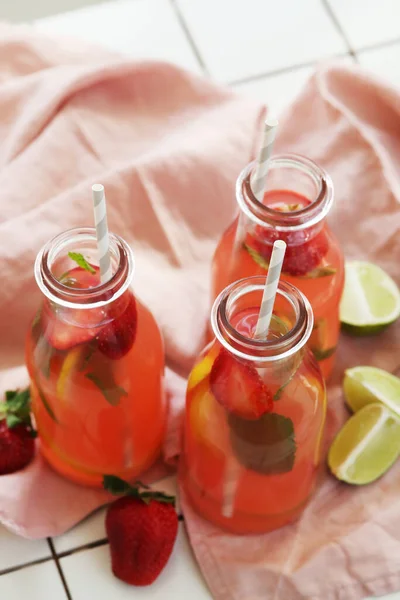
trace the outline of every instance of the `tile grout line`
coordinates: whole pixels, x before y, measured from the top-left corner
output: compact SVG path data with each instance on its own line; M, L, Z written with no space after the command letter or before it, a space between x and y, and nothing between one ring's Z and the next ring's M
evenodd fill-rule
M190 30L176 1L177 0L170 0L170 4L184 33L191 48L200 66L203 70L206 75L210 75L209 74L208 70L199 50L191 34Z
M64 558L83 551L89 550L108 545L108 538L102 538L91 542L66 550L58 552L54 551L58 559ZM178 522L184 522L184 518L182 514L178 514Z
M369 45L363 46L357 49L357 53L361 53L367 51L376 50L390 47L391 46L400 45L400 37L396 38L393 38L389 40L375 44L371 44Z
M346 35L341 25L339 20L336 15L329 3L328 0L321 0L322 5L333 23L336 29L344 41L348 49L349 54L353 57L356 62L358 62L358 59L356 53Z
M10 567L3 570L0 570L0 577L7 574L27 568L33 566L39 565L52 560L53 559L52 555L44 558L31 561Z
M54 545L52 539L47 537L47 541L51 551L52 556L54 560L60 577L68 600L73 600L67 584L65 576L63 571L58 557L55 551Z
M94 549L108 544L108 538L103 538L98 540L79 546L63 551L57 553L57 558L64 558L83 551L88 550Z
M291 72L295 72L301 69L309 67L313 67L317 64L319 59L316 60L280 68L274 70L261 73L240 79L227 82L225 82L225 85L231 86L244 84L249 83L266 78L277 75L286 74ZM350 52L345 52L347 53L336 54L326 58L325 60L330 61L328 60L343 58L349 56L354 57Z

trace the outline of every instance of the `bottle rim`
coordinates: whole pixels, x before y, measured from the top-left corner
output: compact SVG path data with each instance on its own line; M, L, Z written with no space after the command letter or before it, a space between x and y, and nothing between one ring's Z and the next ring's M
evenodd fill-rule
M296 211L286 212L279 212L258 201L252 191L250 183L250 177L254 167L255 161L248 164L241 172L236 183L236 199L241 210L252 221L263 227L270 227L280 231L297 231L314 226L326 217L332 206L334 199L334 190L332 180L327 172L311 160L300 155L288 153L275 155L270 159L269 170L285 167L299 170L309 176L316 183L317 194L310 204Z
M97 249L96 228L88 227L80 227L67 230L50 239L40 250L35 260L34 271L35 278L39 288L49 300L63 307L78 309L91 309L104 306L120 297L131 285L134 273L134 257L131 248L119 235L109 233L109 246L112 259L115 265L113 274L109 281L93 288L85 289L73 288L63 284L53 275L52 268L54 262L62 253L78 247L83 244L90 245L91 249Z
M225 288L216 299L213 305L211 313L211 325L216 339L230 352L242 359L263 363L267 363L288 358L302 349L310 337L313 329L314 319L311 305L306 296L291 284L285 281L280 281L277 292L288 301L294 311L296 321L293 327L282 336L274 340L261 340L247 337L239 332L230 322L229 313L234 303L246 294L257 292L263 293L266 277L260 276L254 276L236 281Z

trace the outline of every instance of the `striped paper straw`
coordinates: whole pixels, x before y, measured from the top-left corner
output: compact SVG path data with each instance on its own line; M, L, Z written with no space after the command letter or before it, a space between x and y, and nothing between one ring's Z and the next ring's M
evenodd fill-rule
M92 194L94 210L94 216L98 250L101 284L105 283L112 277L111 262L109 248L109 237L107 221L106 202L104 186L100 184L94 184L92 187Z
M277 240L274 244L269 266L258 319L254 336L257 339L266 339L268 334L270 324L281 271L286 249L286 243L282 240Z
M250 180L251 188L253 193L259 202L263 202L267 173L268 173L269 163L272 152L277 130L278 122L277 118L271 115L265 119L262 144L258 154L257 161Z

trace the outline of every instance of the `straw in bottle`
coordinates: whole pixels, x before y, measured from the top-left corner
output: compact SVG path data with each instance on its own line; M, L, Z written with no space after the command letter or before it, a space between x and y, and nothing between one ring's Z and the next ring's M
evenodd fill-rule
M258 154L255 166L250 178L250 186L253 193L259 202L263 201L267 176L269 167L269 162L271 157L277 130L278 121L275 116L271 115L266 118L263 128L262 141ZM232 257L230 271L232 272L234 265L235 257L238 250L244 240L245 234L245 228L243 215L239 213L238 223L232 253Z
M109 237L107 221L106 202L104 186L100 184L94 184L92 187L92 193L94 212L94 217L96 232L98 250L100 274L101 284L106 283L112 276L110 252L109 247Z
M272 254L270 261L265 285L259 314L254 337L257 339L265 339L267 338L273 311L274 305L284 258L286 249L286 243L282 240L278 240L274 242Z
M274 244L265 285L255 332L254 338L259 339L267 339L272 316L277 291L284 258L286 249L286 243L282 240L277 240ZM227 459L223 488L223 500L222 513L224 517L229 518L233 515L236 494L239 480L240 469L235 460ZM263 369L259 370L260 378L264 375Z

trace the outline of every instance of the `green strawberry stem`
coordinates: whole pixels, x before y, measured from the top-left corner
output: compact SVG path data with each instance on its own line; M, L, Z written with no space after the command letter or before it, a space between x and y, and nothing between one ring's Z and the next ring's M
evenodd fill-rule
M20 424L25 425L32 437L36 437L37 433L33 426L31 418L31 401L29 387L21 391L19 390L9 391L11 390L5 392L5 401L0 404L0 419L6 419L7 425L10 429Z
M103 488L114 495L125 495L140 499L146 504L148 504L153 500L166 504L171 504L175 506L175 497L162 492L150 490L147 485L145 485L138 481L133 485L114 475L103 475ZM145 488L146 491L140 491L140 488Z

